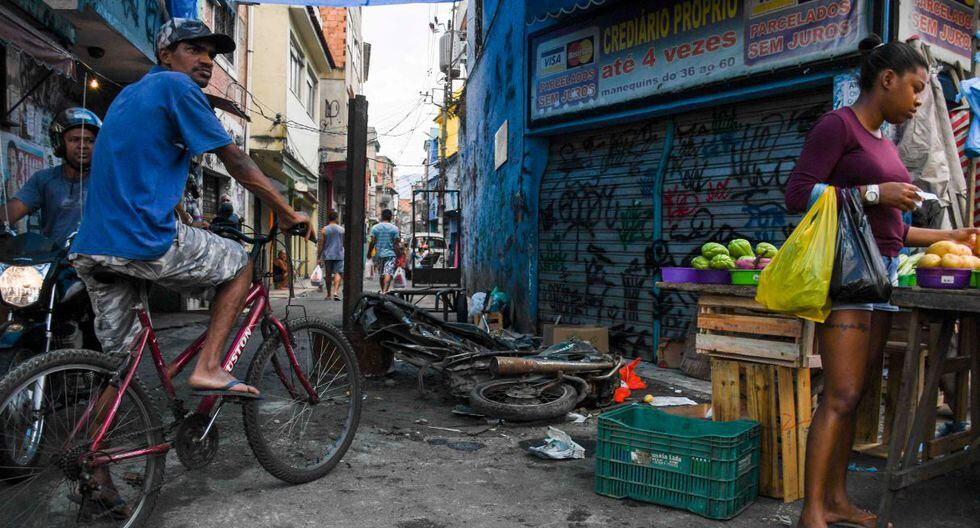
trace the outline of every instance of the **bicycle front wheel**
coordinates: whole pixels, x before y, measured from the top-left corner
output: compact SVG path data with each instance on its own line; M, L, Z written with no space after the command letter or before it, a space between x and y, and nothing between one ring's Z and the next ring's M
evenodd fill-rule
M264 399L246 402L243 409L245 432L252 450L260 464L275 477L290 483L305 483L321 478L336 466L352 443L359 420L362 402L360 376L353 350L341 330L319 319L298 319L285 324L293 342L294 362L278 334L269 337L263 344L250 366L246 382L259 389Z
M145 389L136 377L125 391L97 453L91 449L91 438L100 427L117 392L111 383L119 361L104 354L86 350L58 350L37 357L19 366L0 381L0 485L0 511L7 525L22 527L50 527L73 526L84 522L102 526L136 527L150 515L163 478L164 455L142 455L100 465L93 465L90 459L143 451L163 443L162 426Z

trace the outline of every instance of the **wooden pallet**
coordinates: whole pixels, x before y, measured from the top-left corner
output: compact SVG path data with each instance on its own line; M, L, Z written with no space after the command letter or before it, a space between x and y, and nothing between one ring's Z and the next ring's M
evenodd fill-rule
M697 321L696 350L700 353L715 357L798 368L816 368L820 366L820 357L817 352L814 323L791 316L768 312L753 299L710 295L701 295L699 301L699 311Z
M713 357L711 362L713 420L728 421L746 418L758 421L762 427L759 494L791 502L803 498L806 443L814 406L810 383L810 369L797 368Z

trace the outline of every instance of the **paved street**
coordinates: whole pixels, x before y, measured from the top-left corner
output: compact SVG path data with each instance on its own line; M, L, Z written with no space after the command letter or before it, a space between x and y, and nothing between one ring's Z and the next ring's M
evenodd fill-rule
M491 429L484 420L450 414L453 403L433 392L423 399L417 394L415 370L402 364L388 380L368 380L365 385L367 396L357 436L344 461L322 480L301 486L286 486L263 471L255 461L245 441L238 407L227 406L218 421L222 442L217 461L203 470L187 472L172 454L168 459L166 482L151 525L156 528L189 528L221 526L278 527L335 526L418 528L540 526L686 527L723 526L743 527L784 526L794 522L801 503L786 504L763 497L732 522L714 523L692 514L633 501L609 499L592 492L595 436L595 418L581 425L555 424L575 437L588 450L586 460L548 462L529 456L524 449L545 436L546 425L501 425ZM974 528L980 515L980 472L962 471L930 481L902 494L897 502L898 527L928 527ZM172 357L203 329L201 315L157 315L159 325L172 327L160 332L162 350ZM856 471L850 477L854 495L861 506L875 508L879 483L874 472ZM341 303L321 301L319 292L295 300L311 314L339 324ZM856 458L857 467L881 467L881 460ZM282 313L284 299L273 301ZM685 389L685 394L697 398L703 395ZM251 357L242 360L243 371Z

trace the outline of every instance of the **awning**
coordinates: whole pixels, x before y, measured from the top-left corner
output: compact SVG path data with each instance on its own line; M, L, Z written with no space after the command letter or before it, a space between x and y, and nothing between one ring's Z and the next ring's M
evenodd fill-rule
M75 77L75 61L72 54L20 16L6 7L0 5L0 41L32 57L40 63L68 77Z
M311 6L340 7L358 7L388 5L420 3L449 3L455 0L261 0L261 4L281 4Z
M527 5L526 20L528 24L566 16L578 11L605 4L607 0L544 0Z

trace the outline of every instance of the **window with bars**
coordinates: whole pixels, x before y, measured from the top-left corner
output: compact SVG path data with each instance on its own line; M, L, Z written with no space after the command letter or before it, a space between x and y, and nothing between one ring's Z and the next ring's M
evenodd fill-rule
M237 42L236 33L237 14L230 9L223 2L219 2L213 9L214 16L213 29L214 32L224 34L229 36ZM231 64L234 65L236 52L235 51L221 55Z
M312 118L315 114L315 109L317 98L317 77L312 69L307 69L306 90L306 108L308 113Z
M291 39L290 52L289 87L296 97L302 99L303 73L305 70L305 58L298 45L295 41Z

